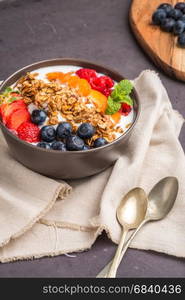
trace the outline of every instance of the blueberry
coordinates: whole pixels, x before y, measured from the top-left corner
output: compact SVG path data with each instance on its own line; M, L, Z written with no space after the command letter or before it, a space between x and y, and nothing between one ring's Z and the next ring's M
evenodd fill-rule
M103 138L97 138L94 142L94 146L95 148L103 146L107 144L108 144L107 140Z
M58 126L56 132L57 138L65 138L69 136L70 134L71 136L72 130L72 125L70 123L66 122L61 122Z
M178 40L178 45L183 48L185 48L185 33L183 33L179 35Z
M166 18L165 20L164 18L161 22L161 26L160 24L161 29L167 32L172 32L176 22L175 21L174 19L170 18Z
M84 142L79 136L75 135L70 135L72 136L68 136L66 140L66 146L67 150L74 151L76 151L83 150L84 146Z
M161 9L157 9L153 14L152 16L152 20L155 25L160 25L162 20L166 18L167 14L166 14L165 10Z
M43 124L46 119L47 116L44 110L42 110L36 109L32 111L31 117L31 121L35 124L39 125Z
M77 134L77 135L83 139L87 139L91 138L94 135L95 131L94 127L89 123L83 123L78 127Z
M185 28L185 23L183 21L179 20L178 20L174 26L173 31L175 35L180 35L182 32L183 34L183 32Z
M50 125L46 126L43 126L41 129L41 138L42 140L47 142L51 142L55 140L56 132L54 127Z
M178 9L182 11L185 9L185 3L183 2L179 2L173 7L176 9Z
M37 144L37 148L38 147L46 149L50 149L51 147L49 143L44 142L40 142Z
M182 17L183 13L178 9L173 9L169 12L168 16L176 20L180 19Z
M90 148L91 147L85 144L82 150L89 150Z
M185 23L185 14L183 15L181 15L183 16L179 19Z
M56 150L66 151L67 150L65 144L62 142L58 141L54 141L53 143L52 141L51 148L51 149Z
M171 5L168 3L164 3L160 5L159 4L158 9L163 9L167 14L167 16L169 12L173 9L172 5Z

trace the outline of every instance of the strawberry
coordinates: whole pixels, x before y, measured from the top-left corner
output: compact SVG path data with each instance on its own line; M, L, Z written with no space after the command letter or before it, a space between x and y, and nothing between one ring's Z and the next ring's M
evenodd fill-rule
M11 92L11 96L17 98L22 99L22 98L21 94L20 94L16 92Z
M12 130L17 130L17 129L23 122L31 120L30 119L30 115L27 109L23 108L21 108L17 110L12 113L9 118L6 125L7 125L8 128Z
M19 109L26 109L26 105L23 100L16 100L11 103L5 104L6 106L3 108L2 113L2 119L4 124L5 124L9 121L8 120L12 113Z
M4 103L0 106L0 116L4 124L6 123L4 116L5 112L9 105L10 104Z
M34 142L39 142L40 140L40 130L38 126L30 122L24 122L17 128L18 137L23 140L31 143Z

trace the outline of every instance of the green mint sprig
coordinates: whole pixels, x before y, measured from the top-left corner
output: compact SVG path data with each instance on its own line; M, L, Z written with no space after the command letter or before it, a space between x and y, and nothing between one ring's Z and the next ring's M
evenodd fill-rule
M18 93L19 95L19 92L15 90L14 91L11 87L7 87L7 89L6 87L2 94L0 94L0 105L5 102L7 103L11 103L16 100L18 99L10 94L13 93Z
M108 103L106 111L106 114L111 115L115 113L120 110L122 103L126 103L131 106L133 106L133 100L130 96L131 90L132 92L133 87L132 83L128 80L122 80L117 84L111 94L108 98Z

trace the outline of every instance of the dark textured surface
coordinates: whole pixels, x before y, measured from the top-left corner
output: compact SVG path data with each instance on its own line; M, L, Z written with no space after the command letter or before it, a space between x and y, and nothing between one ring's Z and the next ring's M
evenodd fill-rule
M128 16L130 1L126 0L56 0L11 0L0 1L0 79L4 78L24 65L40 60L57 57L74 57L88 59L114 68L128 78L135 78L143 69L153 69L157 71L166 87L174 107L185 115L184 83L173 80L162 73L153 65L137 44L129 29ZM5 264L0 264L0 277L21 276L27 277L52 276L61 277L94 276L114 254L115 246L103 235L98 240L90 251L76 254L75 258L60 256L53 258L44 258L31 261L18 262ZM119 270L119 276L128 277L185 277L185 265L184 260L152 252L139 251L130 249L126 254ZM185 127L181 133L180 140L185 150Z

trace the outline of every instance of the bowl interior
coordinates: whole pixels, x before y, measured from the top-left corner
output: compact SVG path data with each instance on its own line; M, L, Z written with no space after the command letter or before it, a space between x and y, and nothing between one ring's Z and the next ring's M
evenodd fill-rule
M16 72L14 73L5 80L3 82L0 86L0 92L2 92L6 87L10 86L27 73L43 67L68 65L77 66L87 68L95 69L98 73L102 73L109 76L115 81L119 82L120 80L124 79L124 76L123 76L114 70L98 64L91 62L83 60L71 58L58 58L54 59L46 60L34 63L22 68ZM102 147L108 147L110 144L115 143L118 141L127 134L127 133L131 131L135 124L137 120L139 115L140 107L138 96L134 88L131 95L134 101L134 107L135 113L134 120L132 124L128 130L121 136L117 139L110 143ZM17 137L8 130L0 120L1 126L3 126L7 133L13 137L14 139L18 139ZM19 141L28 145L31 147L35 147L32 145L21 140L19 140ZM49 150L40 148L37 150L44 151L55 151L53 150ZM89 151L98 151L97 148L95 149L87 150ZM80 152L82 151L77 151Z

